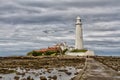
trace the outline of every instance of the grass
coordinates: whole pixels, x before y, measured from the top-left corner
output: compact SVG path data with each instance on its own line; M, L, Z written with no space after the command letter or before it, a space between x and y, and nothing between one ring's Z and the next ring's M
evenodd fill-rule
M81 50L77 49L75 49L69 52L77 52L75 53L80 52L86 52L88 50L84 49L79 49Z
M60 52L58 51L47 51L43 53L44 52L37 52L33 50L33 51L27 53L27 56L36 56L49 55L56 55Z

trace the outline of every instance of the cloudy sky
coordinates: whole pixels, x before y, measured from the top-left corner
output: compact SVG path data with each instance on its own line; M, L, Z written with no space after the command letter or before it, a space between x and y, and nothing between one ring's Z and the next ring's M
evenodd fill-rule
M84 33L84 47L90 49L95 50L96 55L119 55L120 57L120 0L58 0L7 0L0 0L0 56L22 55L24 55L28 52L34 49L38 49L48 47L60 42L67 42L68 45L73 46L74 46L75 32L75 20L76 16L80 16L82 20Z

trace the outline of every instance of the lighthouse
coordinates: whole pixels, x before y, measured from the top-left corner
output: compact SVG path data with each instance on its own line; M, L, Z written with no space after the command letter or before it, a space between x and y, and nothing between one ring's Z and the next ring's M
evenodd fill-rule
M82 24L81 19L78 15L76 19L76 25L75 23L76 29L76 35L75 38L76 36L75 41L75 49L83 49L83 39L82 26Z

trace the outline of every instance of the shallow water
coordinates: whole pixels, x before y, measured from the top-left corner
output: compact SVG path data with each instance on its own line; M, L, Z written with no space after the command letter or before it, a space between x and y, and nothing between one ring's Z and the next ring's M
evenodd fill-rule
M24 69L17 68L16 71L20 73L25 73L25 75L17 75L16 73L6 74L0 74L1 77L2 75L2 78L0 80L14 80L14 77L17 76L19 77L19 80L24 79L22 78L27 78L29 76L35 80L40 80L40 76L45 76L48 80L49 78L47 77L51 76L52 78L55 74L57 76L57 80L69 80L75 76L75 72L76 73L80 71L80 69L77 69L73 67L63 67L59 68L55 68L41 69L36 70L34 69L30 69L29 71ZM65 72L68 72L72 74L68 74Z

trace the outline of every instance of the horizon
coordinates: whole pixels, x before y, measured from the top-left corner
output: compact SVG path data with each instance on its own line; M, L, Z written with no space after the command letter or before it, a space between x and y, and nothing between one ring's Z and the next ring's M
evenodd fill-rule
M65 0L67 1L61 0L62 1L48 0L43 1L41 0L0 0L0 56L14 56L14 55L18 56L25 55L29 52L35 49L46 48L60 42L67 42L68 45L74 46L75 44L75 20L77 16L80 16L82 20L83 36L84 44L84 48L90 49L95 51L95 55L106 56L120 56L120 5L120 1L116 0L83 0L73 0L75 1L69 0Z

